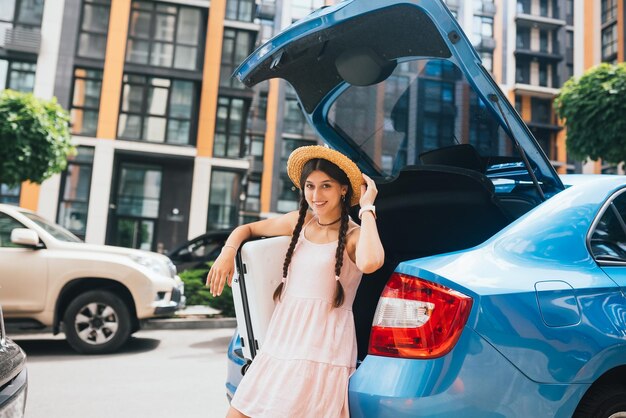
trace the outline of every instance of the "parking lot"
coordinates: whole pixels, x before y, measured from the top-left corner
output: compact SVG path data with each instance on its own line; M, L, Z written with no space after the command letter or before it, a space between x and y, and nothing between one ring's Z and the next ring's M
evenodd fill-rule
M63 339L44 334L12 337L28 354L29 387L26 414L27 418L110 418L179 417L192 418L225 416L228 407L224 387L226 375L226 350L234 329L164 330L142 331L135 334L128 345L119 354L95 356L84 356L76 354Z

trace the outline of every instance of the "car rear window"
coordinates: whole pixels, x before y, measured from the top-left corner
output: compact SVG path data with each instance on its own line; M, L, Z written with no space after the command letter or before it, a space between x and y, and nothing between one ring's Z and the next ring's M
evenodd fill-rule
M460 164L465 168L475 169L493 178L515 178L528 173L517 153L513 142L501 127L499 122L455 64L447 60L430 58L412 60L398 64L392 74L383 82L365 87L351 86L338 97L331 107L327 120L333 128L363 151L380 173L386 176L394 176L405 166L437 162L442 159L430 151L464 145L454 158L463 160Z

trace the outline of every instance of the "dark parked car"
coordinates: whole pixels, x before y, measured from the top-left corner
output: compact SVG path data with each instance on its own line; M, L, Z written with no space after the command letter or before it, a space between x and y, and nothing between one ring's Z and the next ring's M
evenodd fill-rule
M232 230L220 230L208 232L184 243L180 246L169 253L168 256L177 267L177 271L181 271L189 269L206 268L208 262L214 261L220 253L221 249Z
M26 403L27 384L26 355L18 345L6 337L4 324L1 307L0 310L0 418L14 418L23 417Z

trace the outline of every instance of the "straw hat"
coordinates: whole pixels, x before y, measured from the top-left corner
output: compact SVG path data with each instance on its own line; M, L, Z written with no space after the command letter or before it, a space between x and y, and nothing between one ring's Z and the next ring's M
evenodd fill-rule
M288 175L296 187L300 189L300 179L304 165L311 159L324 159L333 163L346 173L350 183L353 193L350 206L354 206L358 204L360 198L361 190L360 186L365 184L361 172L355 163L347 157L339 152L323 146L316 145L314 146L305 146L297 148L290 154L287 164L287 171Z

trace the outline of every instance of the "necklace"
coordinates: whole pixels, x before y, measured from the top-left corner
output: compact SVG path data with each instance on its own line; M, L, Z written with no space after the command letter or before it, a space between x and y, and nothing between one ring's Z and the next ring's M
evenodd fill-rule
M339 217L339 218L332 222L328 223L320 223L319 221L319 217L317 220L317 224L320 226L324 227L332 225L340 221L341 219L341 217Z

